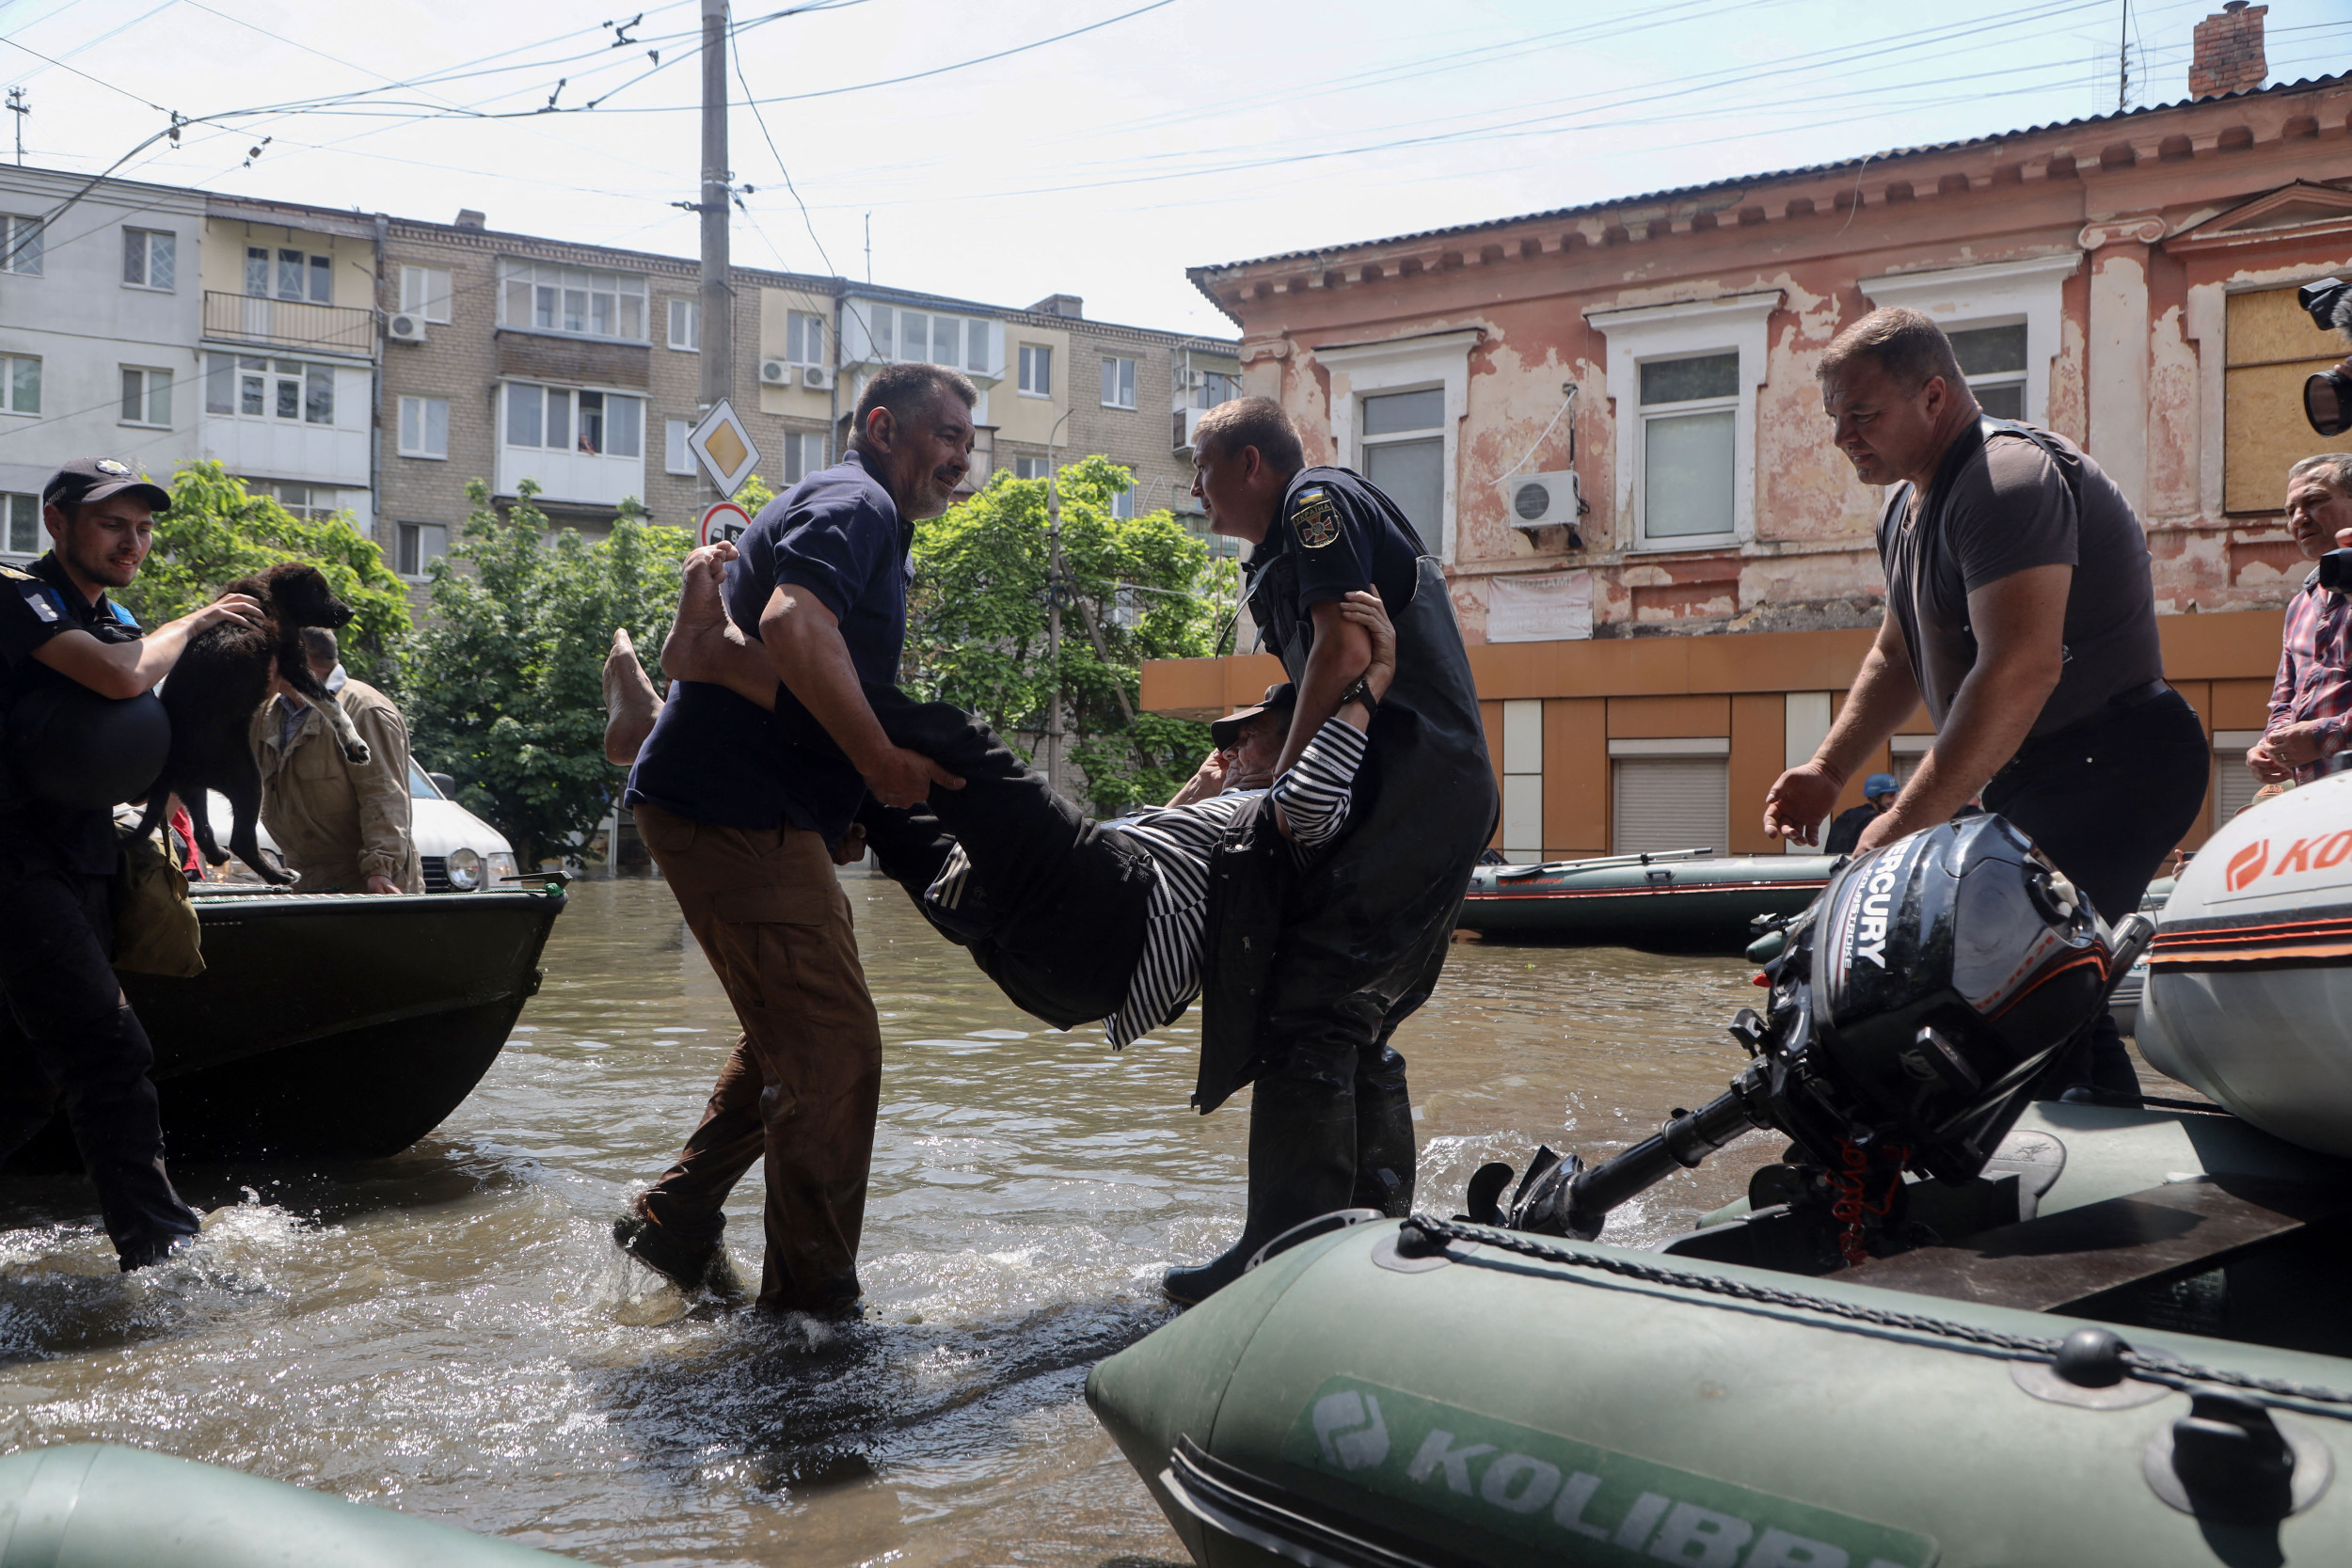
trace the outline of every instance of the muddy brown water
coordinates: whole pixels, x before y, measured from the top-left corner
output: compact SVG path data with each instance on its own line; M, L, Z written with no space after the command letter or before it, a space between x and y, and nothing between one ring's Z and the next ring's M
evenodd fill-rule
M604 1563L1143 1565L1185 1560L1182 1547L1082 1401L1086 1370L1169 1317L1155 1282L1169 1262L1205 1259L1237 1233L1244 1198L1245 1103L1202 1118L1188 1111L1198 1015L1115 1054L1095 1030L1057 1034L1017 1011L915 916L893 884L853 873L847 882L885 1037L885 1080L861 1269L874 1322L832 1335L706 1304L662 1323L663 1301L609 1243L609 1224L689 1131L734 1033L727 1004L658 881L580 884L546 951L547 982L483 1086L434 1135L394 1159L343 1167L191 1166L176 1173L191 1201L224 1212L186 1258L134 1276L116 1275L87 1187L65 1179L0 1186L0 1449L87 1440L134 1444L302 1484ZM1430 1004L1400 1032L1421 1120L1422 1207L1454 1212L1470 1173L1488 1158L1521 1163L1539 1139L1591 1154L1622 1147L1728 1080L1743 1060L1724 1024L1756 994L1738 960L1460 942ZM1757 1133L1621 1213L1611 1240L1652 1242L1735 1196L1779 1143ZM757 1276L757 1171L731 1207L730 1245Z

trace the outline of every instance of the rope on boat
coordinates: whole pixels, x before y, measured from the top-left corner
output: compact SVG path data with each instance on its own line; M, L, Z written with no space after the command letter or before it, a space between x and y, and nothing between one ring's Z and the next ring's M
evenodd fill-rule
M1851 1322L1936 1338L1956 1340L2020 1359L2055 1360L2061 1340L2010 1333L1922 1314L1867 1306L1735 1278L1668 1267L1613 1253L1577 1251L1556 1246L1527 1233L1446 1220L1417 1212L1400 1229L1398 1251L1407 1257L1436 1255L1447 1241L1472 1243L1547 1262L1757 1304L1828 1315ZM2306 1413L2352 1421L2352 1391L2199 1365L2127 1347L2122 1356L2131 1377L2186 1392L2191 1384L2217 1385L2294 1402Z

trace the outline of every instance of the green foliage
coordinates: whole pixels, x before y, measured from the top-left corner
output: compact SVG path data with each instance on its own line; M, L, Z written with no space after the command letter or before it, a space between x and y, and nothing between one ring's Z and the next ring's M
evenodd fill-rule
M755 473L748 476L730 499L742 508L747 515L755 519L761 511L774 497L777 492L759 475Z
M601 669L614 626L628 626L642 651L658 650L675 611L679 563L691 542L686 530L648 525L636 499L624 500L609 538L592 544L571 528L553 531L532 501L539 487L529 480L503 516L491 503L486 484L477 479L467 486L473 509L457 546L432 566L431 620L406 647L410 721L417 755L458 779L461 800L511 838L524 865L564 853L572 835L590 833L612 803L619 778L603 757Z
M1058 672L1071 756L1086 773L1097 809L1109 815L1165 799L1188 778L1210 745L1206 725L1140 712L1130 725L1117 693L1136 703L1143 659L1207 656L1221 610L1233 595L1234 565L1211 561L1204 544L1164 510L1128 520L1111 516L1112 499L1133 485L1128 471L1097 455L1064 467L1059 479L1062 550L1068 575L1058 670L1048 660L1048 529L1046 482L1015 480L1000 468L986 489L915 530L905 680L919 694L976 709L1005 736L1043 730ZM1078 604L1089 608L1109 658L1098 657Z
M133 585L113 594L150 627L178 618L214 600L226 585L281 562L299 559L318 567L338 597L352 607L355 619L340 635L345 666L355 675L376 684L395 684L397 649L411 628L406 587L344 513L320 521L298 520L272 497L251 493L216 460L184 464L173 477L171 508L155 517L151 551Z

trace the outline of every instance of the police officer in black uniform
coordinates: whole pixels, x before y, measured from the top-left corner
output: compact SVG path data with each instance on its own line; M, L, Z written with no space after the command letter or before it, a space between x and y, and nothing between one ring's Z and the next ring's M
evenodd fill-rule
M111 970L113 882L119 861L110 805L144 792L160 770L169 728L151 691L197 632L234 617L259 625L261 607L243 594L224 597L144 637L135 619L104 594L132 582L151 544L151 515L169 507L169 494L110 457L69 462L43 487L44 519L55 546L28 570L0 567L0 721L7 729L0 777L0 1162L35 1135L62 1103L124 1272L160 1261L199 1225L167 1176L149 1039Z
M1404 1061L1390 1037L1435 986L1474 863L1498 822L1499 800L1467 657L1442 572L1402 511L1376 488L1347 469L1306 466L1298 435L1277 403L1251 397L1212 410L1198 435L1195 487L1214 531L1251 542L1247 594L1250 612L1297 688L1295 713L1277 775L1289 768L1325 721L1351 698L1371 710L1368 759L1357 777L1348 833L1327 853L1302 864L1283 848L1280 821L1263 802L1214 856L1203 935L1202 1061L1193 1102L1205 1114L1245 1083L1253 1083L1248 1218L1239 1243L1204 1267L1170 1271L1164 1287L1175 1300L1196 1303L1237 1276L1259 1246L1294 1225L1341 1208L1369 1207L1401 1217L1411 1206L1417 1159ZM1342 617L1343 594L1369 587L1378 592L1396 632L1395 677L1377 703L1361 683L1372 653L1368 632Z

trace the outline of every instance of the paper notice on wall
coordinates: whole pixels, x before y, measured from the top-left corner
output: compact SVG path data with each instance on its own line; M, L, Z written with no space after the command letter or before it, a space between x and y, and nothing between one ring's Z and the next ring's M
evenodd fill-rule
M1487 641L1509 642L1591 639L1593 634L1591 574L1588 570L1535 576L1501 577L1488 579Z

